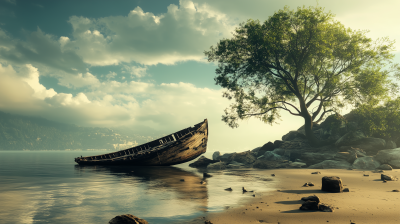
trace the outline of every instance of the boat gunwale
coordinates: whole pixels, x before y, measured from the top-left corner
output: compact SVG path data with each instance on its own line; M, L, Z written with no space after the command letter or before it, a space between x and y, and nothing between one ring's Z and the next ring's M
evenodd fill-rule
M163 148L167 147L173 144L179 144L191 134L193 135L194 132L198 132L205 124L206 126L207 134L206 138L208 138L208 121L209 120L205 119L201 122L189 127L162 137L143 144L122 150L100 155L81 157L76 157L75 160L79 165L81 161L82 162L94 162L92 163L99 162L115 162L119 160L125 160L122 158L132 157L136 155L141 155L138 153L142 152L151 154L157 152ZM163 142L168 137L172 137L173 140ZM138 147L140 150L135 151ZM109 158L102 158L103 156ZM154 146L150 146L151 143ZM119 154L116 157L115 154ZM95 157L100 157L98 159ZM146 149L146 145L148 146Z

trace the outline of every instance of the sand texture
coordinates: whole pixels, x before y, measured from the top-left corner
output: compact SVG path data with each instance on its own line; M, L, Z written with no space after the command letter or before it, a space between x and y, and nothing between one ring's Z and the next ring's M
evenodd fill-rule
M327 223L350 224L350 220L354 223L360 224L373 223L400 223L400 192L392 192L396 189L400 190L400 181L388 181L385 183L380 180L380 173L374 173L370 171L353 170L325 169L318 170L312 169L279 169L275 170L262 170L258 171L260 176L271 177L271 174L275 174L274 179L276 186L276 190L269 192L255 192L255 198L236 208L230 208L218 213L209 213L205 218L215 224L271 223L290 224L303 223L314 224ZM319 197L322 203L330 205L335 208L334 212L308 211L298 210L302 203L301 198L312 195L315 195ZM321 191L321 181L323 176L337 176L341 178L345 188L349 188L350 192L336 193L330 193ZM390 171L385 171L384 174L400 177L399 169ZM302 187L305 182L311 182L316 185L312 187ZM319 170L322 174L310 174ZM248 188L251 188L248 183L244 183Z

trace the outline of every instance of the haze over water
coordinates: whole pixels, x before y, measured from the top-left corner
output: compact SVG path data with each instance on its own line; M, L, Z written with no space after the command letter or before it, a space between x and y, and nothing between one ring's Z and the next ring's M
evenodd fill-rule
M271 190L274 182L249 172L233 171L220 171L212 173L213 177L207 179L207 185L201 185L202 173L196 169L188 167L188 163L169 167L86 167L81 167L74 164L74 157L92 155L103 154L105 151L30 151L26 152L6 151L0 151L0 223L18 224L49 223L69 224L80 223L106 223L116 215L127 214L133 214L152 223L172 223L183 222L201 216L206 212L220 211L236 204L240 201L252 198L252 193L242 194L241 187L259 192ZM228 187L234 188L233 192L223 191Z

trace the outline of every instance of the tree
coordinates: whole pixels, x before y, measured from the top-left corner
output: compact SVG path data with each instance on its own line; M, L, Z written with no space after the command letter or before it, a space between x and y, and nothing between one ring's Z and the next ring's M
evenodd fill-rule
M339 22L335 21L332 12L325 13L321 7L298 8L295 12L286 7L277 12L262 24L258 21L250 20L241 24L233 33L233 37L229 39L223 39L217 45L204 52L210 62L214 61L218 62L215 79L216 84L226 89L222 96L236 101L226 108L222 120L233 128L238 126L237 121L252 117L256 117L272 125L280 116L280 111L286 111L293 115L304 118L306 137L312 145L320 145L312 131L313 124L321 121L328 112L337 112L346 105L356 105L368 102L375 103L388 97L389 90L394 90L397 86L389 79L394 75L398 76L399 66L392 62L394 55L392 54L394 41L384 38L373 41L366 36L367 31L357 31L346 28Z

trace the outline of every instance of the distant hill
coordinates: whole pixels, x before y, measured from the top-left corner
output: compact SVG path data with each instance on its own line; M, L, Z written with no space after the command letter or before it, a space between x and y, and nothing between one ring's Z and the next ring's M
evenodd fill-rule
M144 137L123 135L107 128L101 128L81 127L73 125L50 121L43 118L34 117L30 117L0 112L0 150L44 150L87 149L121 149L129 147L139 143L141 144L150 139L144 139Z

